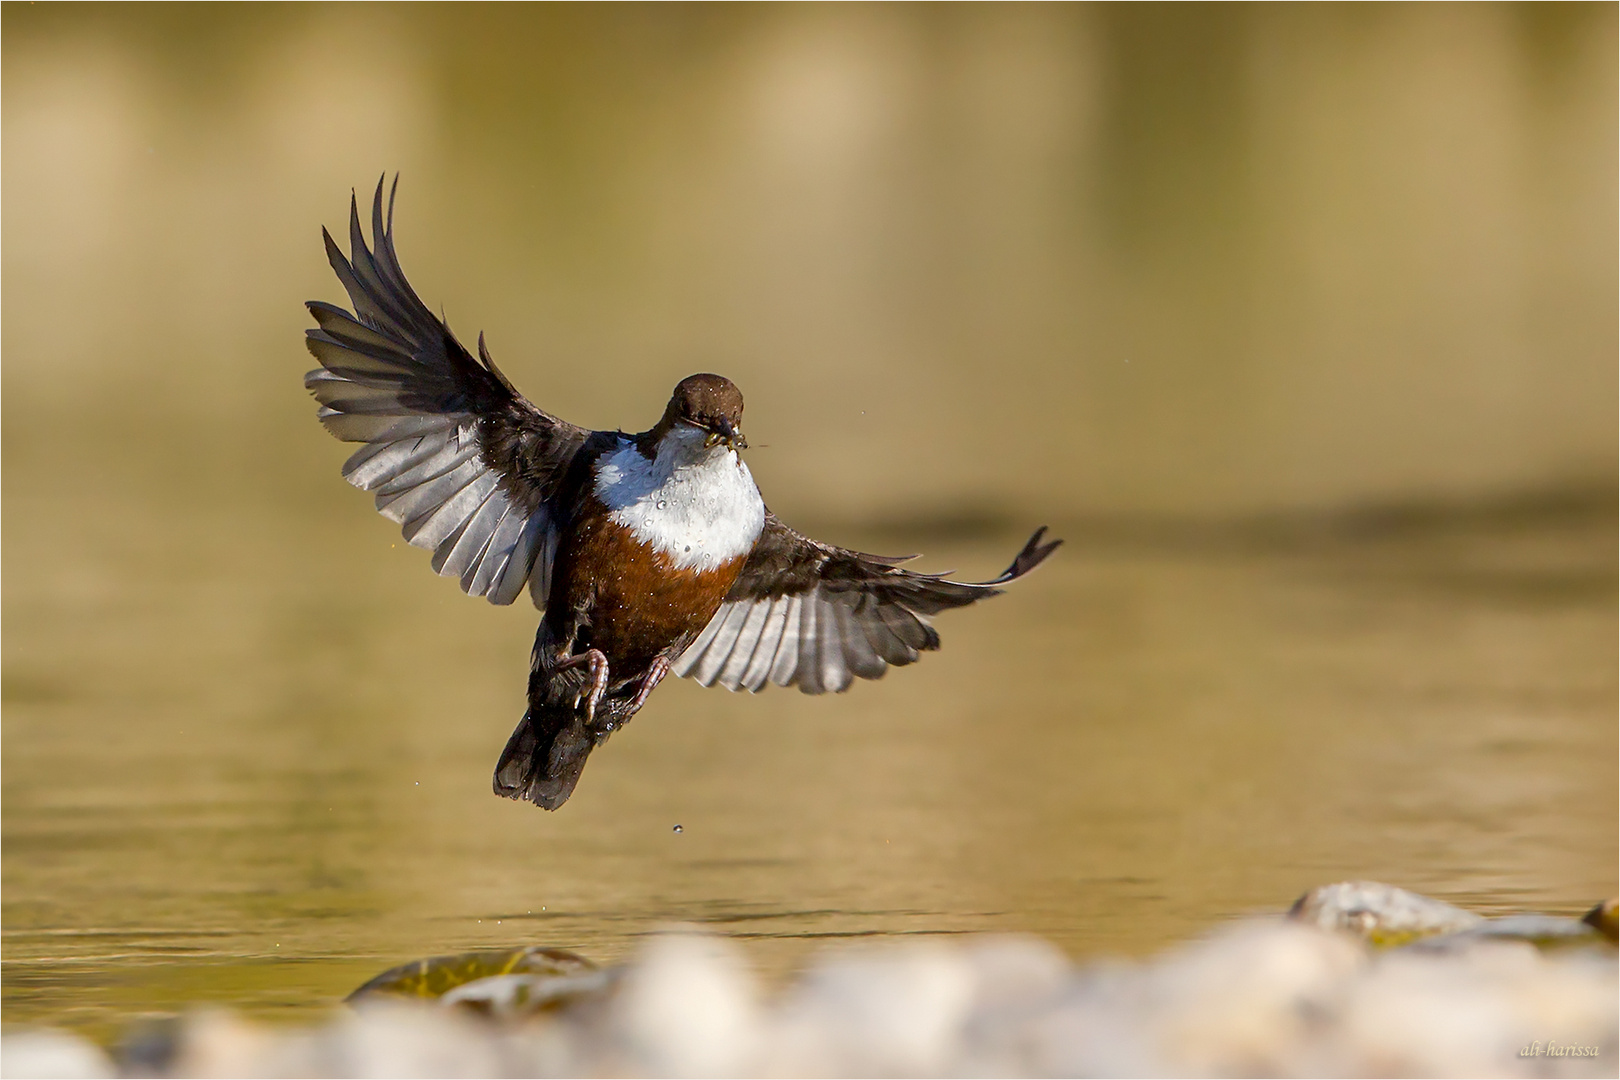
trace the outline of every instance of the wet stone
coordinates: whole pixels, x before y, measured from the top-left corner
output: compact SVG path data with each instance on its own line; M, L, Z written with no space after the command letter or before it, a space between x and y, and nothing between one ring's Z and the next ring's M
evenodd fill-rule
M1620 900L1612 898L1597 905L1584 916L1582 921L1597 930L1611 942L1620 941Z
M569 979L597 972L597 966L583 957L565 950L531 946L517 949L480 951L422 959L387 970L353 991L346 1000L351 1003L378 995L422 999L439 999L470 984L499 976L525 976L534 979ZM473 992L458 1000L475 1000L479 993ZM500 994L491 988L488 992L491 1000Z
M1426 937L1469 929L1483 922L1483 917L1443 902L1379 882L1357 881L1321 886L1301 896L1288 912L1291 919L1324 929L1350 932L1377 946L1401 945Z
M1542 948L1607 944L1610 940L1597 928L1581 920L1570 918L1530 914L1521 914L1484 920L1464 929L1419 940L1410 947L1418 949L1441 949L1463 947L1478 941L1520 941Z
M1386 885L1363 882L1324 887L1302 898L1288 918L1259 918L1231 924L1143 961L1075 963L1044 941L1018 936L907 941L828 948L812 957L799 975L774 991L759 983L736 942L684 928L650 936L623 965L601 970L573 953L533 947L431 958L384 972L323 1023L294 1028L254 1023L224 1009L204 1009L139 1027L115 1055L121 1075L513 1076L1356 1075L1614 1076L1620 1069L1620 961L1597 916L1580 919L1528 914L1489 919ZM114 1064L89 1044L54 1032L12 1032L1 1045L5 1075L110 1075Z

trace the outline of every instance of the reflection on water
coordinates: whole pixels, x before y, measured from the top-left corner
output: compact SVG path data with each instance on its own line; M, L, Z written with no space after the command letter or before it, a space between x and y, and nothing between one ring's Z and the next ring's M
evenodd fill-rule
M770 433L753 457L770 494L831 517L937 512L968 500L1044 517L1111 512L1204 514L1495 492L1613 475L1617 295L1615 10L1611 5L1193 8L1048 6L382 9L333 5L191 15L12 5L4 10L6 413L69 409L87 386L239 458L258 484L329 449L289 449L289 431L308 420L304 394L287 376L307 297L337 295L318 248L318 224L340 225L345 193L401 169L399 248L418 290L467 337L487 329L495 357L534 400L591 427L651 426L680 376L719 369L748 394L750 429Z
M360 531L349 491L307 505L226 499L190 510L181 491L144 506L115 490L88 512L76 495L32 486L6 494L11 520L79 521L81 528L8 538L8 613L6 690L5 943L7 1016L103 1025L123 1014L198 998L233 1000L270 1013L330 1003L375 971L413 955L526 942L565 946L611 961L645 931L672 920L702 923L743 939L762 968L781 973L815 943L874 935L1034 930L1076 953L1145 951L1241 912L1278 909L1309 885L1356 875L1382 879L1481 908L1576 911L1613 891L1616 726L1613 509L1448 528L1445 522L1360 537L1170 545L1091 540L1079 524L1062 556L1006 598L941 619L945 652L843 696L811 699L773 688L752 698L675 682L599 753L573 801L554 815L493 797L490 767L519 711L533 613L469 603L378 523ZM1019 539L1010 531L995 542L849 534L838 539L934 549L931 565L991 574Z
M1614 8L540 8L38 8L4 8L4 1004L7 1023L46 1019L106 1030L131 1013L207 998L276 1014L329 1003L379 969L418 955L537 941L611 961L648 929L675 919L722 929L778 974L817 943L877 935L1033 930L1077 953L1141 952L1343 876L1370 876L1488 910L1580 910L1616 888ZM484 326L503 368L539 403L595 427L650 425L678 376L718 368L749 394L750 463L777 512L820 536L989 576L1042 521L1071 543L1006 598L940 619L945 653L837 698L732 695L675 682L600 752L564 811L551 816L489 794L490 768L519 714L535 613L468 602L336 475L345 452L320 431L301 386L303 299L337 297L317 236L384 168L405 170L398 233L407 271L467 338ZM1576 495L1487 514L1509 490ZM1346 519L1315 509L1405 504L1406 514Z

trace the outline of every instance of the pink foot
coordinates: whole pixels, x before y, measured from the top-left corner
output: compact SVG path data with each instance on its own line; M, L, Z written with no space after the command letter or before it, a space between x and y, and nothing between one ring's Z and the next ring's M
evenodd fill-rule
M595 710L605 692L609 677L608 658L599 650L592 648L574 656L561 658L554 667L554 672L584 665L588 668L586 689L576 699L576 707L583 697L585 709L585 720L587 725L593 722Z
M643 678L637 693L630 706L629 712L633 714L641 708L649 696L669 671L670 663L666 658L660 656L653 661Z

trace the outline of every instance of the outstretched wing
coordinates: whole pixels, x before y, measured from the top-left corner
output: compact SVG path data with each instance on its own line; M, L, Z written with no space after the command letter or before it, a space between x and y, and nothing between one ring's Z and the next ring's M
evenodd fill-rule
M380 180L371 212L375 252L367 248L356 204L351 198L351 260L323 228L327 254L354 307L354 313L318 300L307 304L319 327L307 331L307 346L322 366L306 374L305 385L322 405L317 417L337 439L365 444L343 465L342 474L354 486L374 492L378 511L401 525L407 542L433 551L432 567L441 575L458 577L464 591L497 604L511 604L527 581L536 607L544 608L558 535L557 496L573 460L594 433L548 415L525 400L495 366L481 340L476 361L412 291L400 267L392 239L392 192L385 224Z
M942 610L968 605L1002 591L996 587L1019 578L1041 563L1062 541L1041 542L1046 527L1036 531L1006 571L988 583L964 583L900 569L901 559L870 555L817 543L789 528L768 513L763 531L727 598L701 634L672 664L673 672L703 684L758 691L768 680L782 686L797 684L803 693L844 692L855 677L879 679L889 666L913 663L922 651L938 649L940 639L927 618Z

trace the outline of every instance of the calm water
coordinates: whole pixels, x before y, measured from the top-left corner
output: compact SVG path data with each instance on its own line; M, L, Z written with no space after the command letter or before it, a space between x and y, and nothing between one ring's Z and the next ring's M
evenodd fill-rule
M331 1003L375 970L416 955L537 941L612 961L661 923L691 921L743 939L761 968L782 973L811 946L853 937L1032 930L1077 954L1145 952L1238 913L1279 909L1308 886L1347 877L1379 878L1484 909L1576 911L1615 891L1615 521L1608 510L1500 522L1444 521L1360 537L1102 539L1078 524L1060 558L1006 598L941 619L946 651L843 696L811 699L773 688L755 697L676 683L594 757L575 798L555 815L490 796L488 774L521 704L533 613L487 608L427 573L423 554L394 543L387 523L356 530L366 502L331 478L332 498L309 504L123 498L116 483L98 502L17 482L7 491L7 580L4 821L5 1017L109 1028L126 1014L204 998L287 1015ZM940 542L917 535L834 535L891 549L928 546L933 567L993 574L1019 540L1012 534ZM16 522L73 521L71 530L16 529Z
M538 941L610 961L671 920L735 934L774 976L823 943L892 935L1031 930L1080 955L1143 953L1337 878L1374 877L1488 910L1577 911L1616 891L1615 6L1177 6L137 7L8 4L2 8L4 580L3 1017L112 1033L131 1014L206 999L289 1016L329 1004L381 968L420 955ZM552 815L489 794L494 759L519 716L535 613L467 601L336 475L346 451L323 434L300 384L305 298L338 298L318 237L384 169L404 171L397 228L405 270L466 339L483 327L502 366L534 400L584 425L648 427L681 375L718 369L747 393L751 465L775 511L818 537L991 576L1041 522L1071 543L1010 596L939 619L946 651L840 697L738 696L675 682L593 758L575 797ZM1393 504L1408 514L1345 519L1338 512Z

